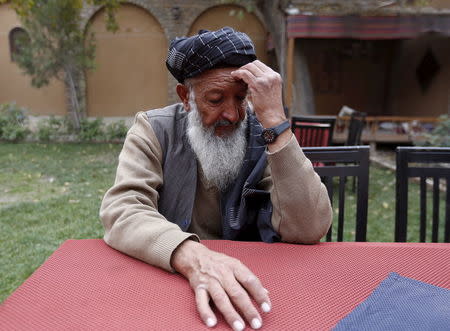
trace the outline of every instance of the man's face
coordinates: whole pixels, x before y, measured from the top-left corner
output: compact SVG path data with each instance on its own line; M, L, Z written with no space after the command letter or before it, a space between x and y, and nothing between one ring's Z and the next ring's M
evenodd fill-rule
M237 68L220 68L207 71L196 77L191 80L192 86L195 96L195 100L204 128L214 127L214 132L216 136L227 136L234 131L240 122L245 119L245 113L247 105L246 101L247 91L247 86L244 82L235 80L230 73ZM189 98L189 92L184 98L180 95L187 111L190 111Z
M185 85L177 84L177 91L188 114L187 135L191 146L197 158L206 180L221 190L225 189L236 179L242 166L247 145L246 136L246 103L247 86L240 81L234 80L230 74L234 68L221 68L208 71L190 80Z

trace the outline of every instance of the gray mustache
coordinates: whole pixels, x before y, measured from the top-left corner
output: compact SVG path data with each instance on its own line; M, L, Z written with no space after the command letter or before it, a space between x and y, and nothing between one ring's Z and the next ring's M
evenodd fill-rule
M220 126L224 126L235 125L238 123L234 123L228 120L224 119L217 121L214 125L215 128Z

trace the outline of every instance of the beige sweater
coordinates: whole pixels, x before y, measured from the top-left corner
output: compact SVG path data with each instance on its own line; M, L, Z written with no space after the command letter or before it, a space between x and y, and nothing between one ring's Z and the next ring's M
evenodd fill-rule
M183 232L177 225L168 221L158 211L158 188L163 184L162 151L154 132L144 113L138 113L133 126L129 131L120 155L115 182L112 188L107 191L101 205L100 214L105 230L104 242L116 249L150 264L169 270L173 270L170 264L171 253L186 239L219 239L221 235L221 219L219 207L219 192L208 184L199 172L192 222L187 232ZM313 169L311 163L304 154L293 135L290 142L277 152L268 154L268 164L263 178L260 183L261 188L270 191L273 207L272 226L280 234L283 241L295 243L308 243L317 242L327 231L331 223L332 213L326 189Z

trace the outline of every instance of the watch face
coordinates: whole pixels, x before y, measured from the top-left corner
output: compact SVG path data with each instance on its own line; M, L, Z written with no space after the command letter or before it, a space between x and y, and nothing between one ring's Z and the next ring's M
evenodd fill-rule
M267 129L264 129L262 133L262 136L266 143L271 143L275 141L276 137L275 131L271 128Z

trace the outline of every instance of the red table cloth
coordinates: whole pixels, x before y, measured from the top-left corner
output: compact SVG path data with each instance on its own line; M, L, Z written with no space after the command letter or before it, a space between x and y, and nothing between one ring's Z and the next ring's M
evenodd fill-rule
M109 247L101 240L68 240L57 251L0 306L0 330L101 330L208 330L197 314L193 294L187 281L182 276L164 271L127 256ZM210 248L240 259L258 276L269 291L272 302L272 312L263 315L263 330L328 330L366 298L379 283L391 272L450 289L450 244L366 243L324 243L313 245L272 244L224 241L202 241ZM215 330L230 329L220 317Z

